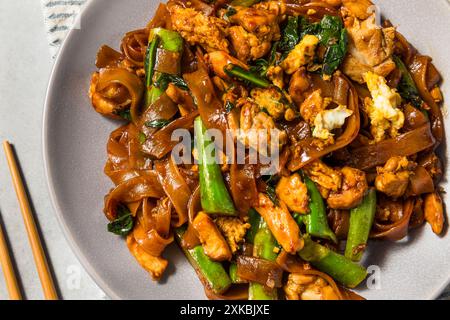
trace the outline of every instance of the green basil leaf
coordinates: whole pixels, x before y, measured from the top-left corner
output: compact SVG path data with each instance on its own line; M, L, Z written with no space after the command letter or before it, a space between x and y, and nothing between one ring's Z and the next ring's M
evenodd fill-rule
M282 34L282 38L278 46L281 51L286 52L286 51L290 51L296 46L300 39L299 28L299 17L295 17L291 16L288 19L286 26L284 27L281 33Z
M129 234L133 228L134 226L134 220L132 215L128 208L124 205L119 205L118 209L118 218L115 220L109 223L107 227L108 231L117 235L121 236L125 236Z
M184 79L178 76L164 73L162 73L158 78L155 83L155 86L159 88L164 91L166 90L169 84L169 83L173 83L176 86L183 90L188 90L188 88L187 84L184 80Z
M170 120L160 119L159 120L149 121L145 123L145 127L146 126L150 128L153 128L160 129L166 126L171 122Z
M231 102L227 100L225 104L225 110L227 114L231 112L235 107L235 105Z

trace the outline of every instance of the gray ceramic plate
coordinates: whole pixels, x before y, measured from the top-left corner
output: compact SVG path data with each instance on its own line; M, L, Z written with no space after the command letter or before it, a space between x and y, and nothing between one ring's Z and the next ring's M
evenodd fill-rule
M104 291L112 298L133 299L205 299L202 287L194 272L178 248L172 247L164 254L170 261L167 275L161 283L154 283L129 253L123 240L106 232L106 221L102 213L103 195L113 186L103 172L103 167L106 156L105 145L110 132L117 127L118 123L107 120L94 112L87 97L90 75L95 69L94 62L97 50L103 43L117 48L124 32L143 27L151 17L159 1L155 0L95 0L90 3L81 17L81 29L72 31L65 42L54 68L49 86L45 108L43 135L45 164L50 192L58 218L70 244L89 273ZM361 289L360 293L370 299L428 299L437 297L450 278L450 237L437 238L427 226L412 233L408 240L400 243L372 243L365 265L378 265L380 269L380 288L376 290ZM450 45L450 8L446 0L425 1L421 0L379 0L383 14L393 22L421 52L432 56L436 65L444 75L450 76L450 61L448 57ZM448 81L442 86L448 102L450 98L450 86ZM445 202L449 204L450 198L445 195Z

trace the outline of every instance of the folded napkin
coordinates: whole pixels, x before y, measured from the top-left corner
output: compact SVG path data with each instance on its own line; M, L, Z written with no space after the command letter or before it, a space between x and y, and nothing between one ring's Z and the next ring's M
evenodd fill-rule
M77 28L76 21L77 15L80 13L89 0L41 0L46 28L51 52L54 58L56 57L59 48L69 31L73 28ZM449 285L439 299L450 300L450 287Z
M60 46L68 33L73 27L77 28L76 22L77 22L76 18L86 4L88 0L41 0L41 5L43 10L44 18L51 53L54 59L55 58Z

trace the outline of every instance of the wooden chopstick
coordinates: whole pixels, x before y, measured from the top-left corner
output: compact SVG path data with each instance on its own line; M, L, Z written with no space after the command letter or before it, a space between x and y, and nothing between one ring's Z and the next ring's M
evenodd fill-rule
M4 275L7 289L9 294L10 300L22 300L22 296L19 288L17 280L11 260L9 253L8 247L3 233L3 228L0 222L0 261L1 265Z
M13 152L12 148L8 141L4 141L3 145L10 171L14 186L21 209L25 226L28 236L40 280L42 286L45 299L50 300L57 300L58 298L52 277L48 265L47 261L36 226L23 183Z

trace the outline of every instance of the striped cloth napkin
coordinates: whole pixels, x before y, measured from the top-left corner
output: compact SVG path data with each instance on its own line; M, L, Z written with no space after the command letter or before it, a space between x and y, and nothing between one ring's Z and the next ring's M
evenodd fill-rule
M77 17L89 0L41 0L41 5L43 10L44 18L51 53L54 59L55 58L60 47L67 34L72 28L76 27Z
M41 0L48 39L51 53L55 59L60 46L68 33L73 27L77 28L76 21L77 23L76 17L82 10L89 0ZM450 285L444 292L440 298L441 299L450 300Z

